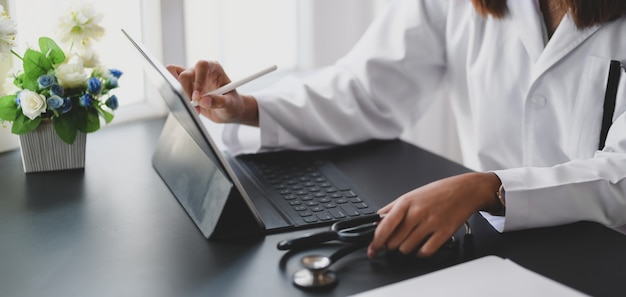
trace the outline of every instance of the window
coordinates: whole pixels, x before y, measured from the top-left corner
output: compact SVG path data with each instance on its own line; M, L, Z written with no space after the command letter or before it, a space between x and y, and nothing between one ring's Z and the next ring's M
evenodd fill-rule
M291 0L185 0L185 19L186 61L187 65L191 65L200 59L218 60L227 70L232 79L244 76L270 65L276 64L282 70L294 69L297 64L297 1Z

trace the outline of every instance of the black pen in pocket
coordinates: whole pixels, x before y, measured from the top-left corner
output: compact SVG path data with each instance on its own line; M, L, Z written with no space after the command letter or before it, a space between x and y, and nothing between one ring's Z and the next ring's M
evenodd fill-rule
M598 148L598 150L602 150L604 148L607 135L609 129L611 125L614 112L617 93L621 74L623 67L621 62L616 60L611 60L609 70L607 84L604 101L602 123Z

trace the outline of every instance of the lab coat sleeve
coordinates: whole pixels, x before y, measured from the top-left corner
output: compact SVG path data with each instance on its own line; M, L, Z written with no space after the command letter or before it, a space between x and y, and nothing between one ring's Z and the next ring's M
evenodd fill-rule
M260 123L261 143L263 150L278 149L314 149L360 142L370 139L388 139L397 138L407 126L424 112L440 91L445 73L445 43L444 39L446 2L438 0L426 1L401 0L391 2L373 23L361 39L348 54L331 66L320 69L306 75L289 77L266 89L252 94L258 101Z
M494 171L501 179L506 190L507 211L503 231L508 231L539 227L553 226L582 221L594 221L610 227L618 227L626 224L626 165L626 113L621 113L613 123L609 132L605 148L597 152L593 158L581 160L575 160L552 167L540 168L522 168Z

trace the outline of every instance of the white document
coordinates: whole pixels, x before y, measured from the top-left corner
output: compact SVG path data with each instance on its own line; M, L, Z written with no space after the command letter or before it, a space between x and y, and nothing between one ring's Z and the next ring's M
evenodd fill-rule
M487 256L481 258L450 267L424 275L364 292L352 297L372 297L379 296L383 297L420 296L475 296L479 297L524 296L558 296L562 297L575 296L589 296L529 270L509 260L494 256Z

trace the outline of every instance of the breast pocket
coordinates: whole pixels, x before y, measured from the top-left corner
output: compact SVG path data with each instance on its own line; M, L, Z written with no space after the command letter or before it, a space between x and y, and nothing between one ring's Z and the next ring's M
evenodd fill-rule
M597 151L601 132L603 112L611 59L593 56L588 56L585 62L584 71L579 83L575 106L573 111L572 120L571 141L572 151L576 157L581 158L591 157ZM618 94L613 115L613 121L619 115L625 112L626 106L624 95L624 89L625 79L623 74L619 83Z

